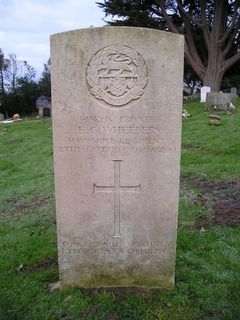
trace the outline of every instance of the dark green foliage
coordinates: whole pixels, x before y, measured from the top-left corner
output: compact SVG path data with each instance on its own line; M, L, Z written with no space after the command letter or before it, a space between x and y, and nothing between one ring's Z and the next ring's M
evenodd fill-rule
M0 77L1 81L0 100L1 103L0 108L0 112L4 113L6 117L11 116L15 113L19 113L21 115L26 114L30 114L36 111L35 106L35 101L39 93L39 89L37 84L34 80L36 73L33 67L29 65L26 61L19 61L14 54L9 55L9 59L6 59L1 50L0 61Z
M51 98L51 65L50 58L44 65L44 69L42 73L42 75L39 81L39 87L40 95L47 96L45 97Z
M240 88L240 64L239 62L235 64L234 67L233 67L227 71L223 79L222 86L223 89L228 88L235 87Z
M22 78L18 80L18 87L15 92L11 92L6 95L5 104L6 102L8 113L9 115L13 115L15 113L19 113L20 115L24 115L31 114L35 112L36 112L36 105L35 101L39 95L39 88L37 83L31 80L30 81L24 78Z
M153 28L160 29L164 29L166 26L164 20L157 17L154 11L156 10L154 7L154 1L145 0L141 1L136 0L134 1L110 0L106 0L102 2L97 2L98 6L104 10L106 16L111 16L115 18L113 21L106 21L110 25L117 25L132 26Z
M0 51L0 112L4 114L7 117L11 117L15 113L19 113L21 116L37 112L36 105L36 100L40 95L44 95L50 98L51 94L50 67L50 59L44 65L44 69L41 77L39 81L35 81L36 72L33 67L29 65L26 61L19 61L14 54L9 55L9 58L5 58L1 48Z
M136 0L132 1L110 0L106 0L102 3L98 2L97 3L101 9L102 8L107 16L109 15L118 17L122 19L117 19L113 21L108 21L109 26L110 25L134 26L161 29L165 29L165 24L164 20L156 16L153 2L155 1L147 0L140 1Z

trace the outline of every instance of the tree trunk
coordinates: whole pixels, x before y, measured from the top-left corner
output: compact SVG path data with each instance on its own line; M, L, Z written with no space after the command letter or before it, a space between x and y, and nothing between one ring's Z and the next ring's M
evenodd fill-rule
M203 79L202 78L203 86L208 86L212 89L210 90L213 91L219 92L221 87L222 77L223 79L223 74L220 69L220 68L212 66L210 63L207 68L206 72Z
M191 12L189 8L187 12L183 7L184 1L177 0L178 8L184 23L186 31L185 40L186 38L185 55L187 60L201 80L204 86L209 86L212 91L220 91L221 87L221 83L225 72L236 62L240 59L240 50L233 56L227 59L226 58L234 43L234 40L238 31L237 31L232 34L233 29L238 16L237 12L240 1L235 1L232 7L234 12L230 24L228 14L231 7L226 0L213 0L213 11L212 26L209 28L206 12L206 1L200 0L201 12L201 24L197 23L198 27L202 30L204 36L206 48L208 52L207 65L201 59L198 55L192 32L192 25L196 24L195 20L190 16ZM237 25L239 30L240 22ZM170 29L175 32L174 28Z
M215 38L217 39L216 32L212 32L210 36L210 40L208 46L208 55L207 66L204 66L199 60L199 58L196 58L195 51L195 46L194 42L188 42L185 48L185 57L187 61L191 66L201 80L204 86L209 86L211 89L211 91L220 91L222 79L225 72L223 66L225 60L223 54L222 49L219 47Z
M204 86L208 86L212 89L210 90L213 91L219 92L221 87L221 84L224 73L223 68L224 60L225 60L223 55L222 48L218 46L216 39L217 38L218 40L219 36L215 29L213 30L210 36L210 41L208 49L208 63L203 77L202 80Z

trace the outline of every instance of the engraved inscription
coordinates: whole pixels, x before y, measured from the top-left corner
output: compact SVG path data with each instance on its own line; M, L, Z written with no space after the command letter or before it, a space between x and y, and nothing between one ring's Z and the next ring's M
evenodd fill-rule
M162 255L170 249L173 245L171 241L167 241L151 240L133 241L123 240L123 238L117 238L113 240L92 241L88 241L84 239L79 240L77 239L69 239L61 236L60 246L61 250L65 253L72 255L86 255L97 254L98 256L103 255L108 255L125 254L133 256Z
M109 106L120 107L129 103L130 101L139 99L143 94L148 81L147 70L146 64L138 52L131 48L123 45L112 45L104 48L97 52L91 59L87 67L86 74L86 79L90 93L96 98L106 102Z
M73 121L75 130L71 135L64 137L57 147L57 152L62 153L82 153L90 155L98 153L111 155L114 158L121 158L121 156L129 154L140 154L155 153L162 154L177 153L176 141L169 137L169 132L162 130L161 125L156 120L157 116L153 113L135 113L125 112L125 114L120 114L119 117L115 118L110 114L105 115L87 114L89 113L80 114L78 118Z
M120 137L116 136L110 137L99 137L92 135L69 137L59 145L57 151L60 153L77 153L81 152L85 153L92 154L99 152L103 154L111 154L119 153L120 155L138 153L159 153L163 154L170 153L174 153L177 151L176 146L174 141L170 139L166 139L158 137L152 137L146 134L144 137L143 133L140 137L124 137L126 136Z
M129 185L127 186L121 185L120 178L120 165L122 160L113 160L114 164L114 185L112 186L104 186L96 185L94 182L94 192L113 192L114 194L114 230L113 237L121 237L120 222L120 193L123 192L139 192L140 190L141 184L133 186Z

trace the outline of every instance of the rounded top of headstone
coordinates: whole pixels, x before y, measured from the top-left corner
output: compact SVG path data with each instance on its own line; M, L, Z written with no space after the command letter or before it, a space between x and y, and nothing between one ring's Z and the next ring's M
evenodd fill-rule
M57 33L50 35L51 39L56 37L69 36L67 35L72 36L72 35L82 33L82 34L91 32L92 33L99 33L108 32L113 33L111 32L117 33L121 31L122 31L126 34L129 32L134 32L146 34L145 33L151 34L149 33L157 33L163 37L166 37L171 40L172 38L172 41L177 41L175 40L180 39L184 44L184 35L178 34L173 33L160 30L142 27L122 26L103 26L101 27L95 27L76 29L63 32Z

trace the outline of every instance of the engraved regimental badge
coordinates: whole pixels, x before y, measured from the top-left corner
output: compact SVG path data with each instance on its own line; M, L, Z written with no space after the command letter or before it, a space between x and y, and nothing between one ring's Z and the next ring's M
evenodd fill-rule
M95 53L88 64L86 72L86 77L90 93L97 99L105 102L109 105L115 107L120 107L129 103L130 101L139 99L143 94L148 81L146 64L141 56L132 48L122 45L112 45L104 48Z

